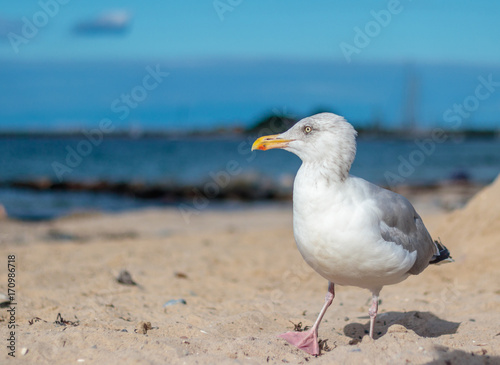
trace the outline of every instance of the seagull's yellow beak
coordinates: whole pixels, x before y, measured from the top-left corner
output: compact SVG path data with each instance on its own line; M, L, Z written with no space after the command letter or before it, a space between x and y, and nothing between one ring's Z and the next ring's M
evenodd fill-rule
M284 148L288 146L289 142L294 140L285 139L281 138L279 134L273 135L263 136L259 138L253 143L252 147L252 151L257 149L265 151L266 150L280 148Z

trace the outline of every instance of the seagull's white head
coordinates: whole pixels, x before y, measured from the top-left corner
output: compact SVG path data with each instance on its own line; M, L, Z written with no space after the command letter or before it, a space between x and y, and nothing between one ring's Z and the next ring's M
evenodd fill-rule
M346 179L348 175L356 153L356 137L357 133L350 123L347 122L343 117L330 113L321 113L303 119L298 122L291 128L287 131L281 134L266 136L261 137L254 142L252 149L266 150L270 149L279 148L284 149L293 153L300 157L304 164L312 164L319 168L327 174L331 176L332 171L342 181Z

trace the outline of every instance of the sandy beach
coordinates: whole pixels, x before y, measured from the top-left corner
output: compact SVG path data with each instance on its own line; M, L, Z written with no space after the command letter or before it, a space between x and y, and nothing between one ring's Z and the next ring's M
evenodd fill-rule
M8 313L9 306L0 312L1 358L4 364L9 362L9 322L15 320L15 358L20 363L55 364L247 364L307 364L499 364L500 358L500 178L477 194L463 208L450 212L420 209L424 221L434 237L439 237L451 251L455 263L430 267L420 275L383 289L374 342L367 335L370 292L356 288L338 286L336 297L323 322L318 335L327 342L321 356L316 358L290 346L275 336L296 326L311 326L323 304L328 283L305 264L295 246L292 230L291 207L289 203L229 211L208 209L185 218L176 208L147 210L116 214L81 214L48 222L26 223L3 218L0 222L0 292L8 294L8 258L15 256L15 312ZM127 270L137 285L126 285L116 280L121 270ZM425 205L417 197L412 197L417 208Z

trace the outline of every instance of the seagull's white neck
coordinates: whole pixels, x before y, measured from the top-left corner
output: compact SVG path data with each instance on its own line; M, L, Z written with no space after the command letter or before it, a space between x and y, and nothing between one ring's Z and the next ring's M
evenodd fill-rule
M302 174L307 175L307 180L312 181L316 181L321 184L329 185L341 184L349 177L350 165L341 160L335 160L332 158L326 159L326 158L320 161L310 162L303 162L299 171Z
M349 174L345 179L340 171L332 172L331 166L327 167L309 163L303 163L295 177L293 191L293 212L294 222L308 222L316 220L317 212L328 211L335 208L335 206L341 206L342 202L345 198L344 190L348 187ZM294 229L299 226L294 223Z

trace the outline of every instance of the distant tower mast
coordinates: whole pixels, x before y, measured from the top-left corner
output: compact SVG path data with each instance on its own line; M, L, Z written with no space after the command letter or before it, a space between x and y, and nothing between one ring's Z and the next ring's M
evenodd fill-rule
M403 113L403 129L409 131L415 131L417 127L416 114L416 109L418 93L418 81L413 64L409 64L406 69L406 91L405 89L406 98Z

